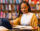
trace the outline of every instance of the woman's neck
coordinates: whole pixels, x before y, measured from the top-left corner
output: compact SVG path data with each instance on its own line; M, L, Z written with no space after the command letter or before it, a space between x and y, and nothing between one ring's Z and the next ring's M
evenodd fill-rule
M25 12L22 14L27 14L29 12Z

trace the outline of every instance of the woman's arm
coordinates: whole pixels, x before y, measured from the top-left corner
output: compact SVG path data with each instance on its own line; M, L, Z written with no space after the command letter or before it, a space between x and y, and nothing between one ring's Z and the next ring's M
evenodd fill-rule
M34 29L37 29L38 25L38 20L36 16L35 15L34 13L33 20L33 25Z
M13 25L19 25L19 21L20 23L19 18L15 19L17 20L13 20Z

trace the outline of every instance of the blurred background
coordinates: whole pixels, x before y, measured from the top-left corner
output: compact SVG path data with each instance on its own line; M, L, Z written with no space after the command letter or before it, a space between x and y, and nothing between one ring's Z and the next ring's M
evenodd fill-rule
M7 20L11 21L17 18L19 14L19 6L22 1L24 1L28 2L31 8L31 12L35 13L36 17L37 15L38 22L38 26L40 26L40 0L0 0L0 21L2 18L9 19Z

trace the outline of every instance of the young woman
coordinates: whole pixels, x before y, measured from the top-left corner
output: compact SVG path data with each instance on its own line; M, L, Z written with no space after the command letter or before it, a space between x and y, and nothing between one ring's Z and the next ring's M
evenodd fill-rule
M24 1L20 4L19 16L16 20L13 21L13 25L22 25L31 26L35 28L36 29L38 25L38 21L35 15L35 13L31 13L31 11L30 13L31 9L28 3Z

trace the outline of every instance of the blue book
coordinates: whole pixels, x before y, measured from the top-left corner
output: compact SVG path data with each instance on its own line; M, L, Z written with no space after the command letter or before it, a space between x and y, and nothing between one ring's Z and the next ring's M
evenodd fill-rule
M9 6L7 5L5 5L5 9L8 10L9 10Z
M17 10L17 6L15 4L14 8L15 12Z
M3 0L3 3L5 3L5 0Z
M5 18L8 18L8 14L7 12Z
M19 4L19 0L16 0L16 4Z

